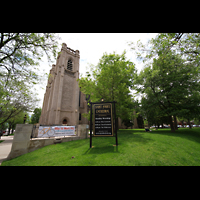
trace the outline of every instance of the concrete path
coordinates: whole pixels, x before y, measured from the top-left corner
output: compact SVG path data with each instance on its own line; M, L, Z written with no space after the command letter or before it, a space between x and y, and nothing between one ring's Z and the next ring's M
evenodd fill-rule
M11 150L13 139L14 136L1 136L1 139L0 140L4 140L4 142L1 142L0 145L0 166L3 161L4 160L7 158Z

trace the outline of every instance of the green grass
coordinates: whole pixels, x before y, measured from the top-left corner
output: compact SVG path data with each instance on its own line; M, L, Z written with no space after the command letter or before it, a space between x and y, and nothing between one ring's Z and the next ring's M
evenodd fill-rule
M191 129L185 128L181 128L173 134L169 129L160 129L149 132L144 132L144 129L136 129L118 130L118 139L119 147L113 146L115 143L115 137L97 137L93 138L93 144L94 148L90 149L89 146L89 139L80 140L67 142L54 145L50 145L8 161L3 161L2 166L20 166L18 165L27 166L49 166L53 165L58 166L128 166L200 166L200 128L195 128Z
M0 140L0 143L4 141L5 140Z

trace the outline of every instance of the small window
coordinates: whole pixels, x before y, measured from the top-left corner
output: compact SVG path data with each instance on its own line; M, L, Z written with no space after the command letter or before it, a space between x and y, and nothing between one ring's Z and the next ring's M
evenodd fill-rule
M80 107L81 95L81 91L79 91L79 107Z
M72 71L72 61L70 60L68 60L67 69L71 71Z
M79 113L79 120L81 120L81 113Z

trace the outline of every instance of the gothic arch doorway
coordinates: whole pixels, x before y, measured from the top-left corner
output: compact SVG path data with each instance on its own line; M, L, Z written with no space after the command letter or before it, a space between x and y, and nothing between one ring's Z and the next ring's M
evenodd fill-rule
M67 124L67 120L68 119L64 118L62 124Z

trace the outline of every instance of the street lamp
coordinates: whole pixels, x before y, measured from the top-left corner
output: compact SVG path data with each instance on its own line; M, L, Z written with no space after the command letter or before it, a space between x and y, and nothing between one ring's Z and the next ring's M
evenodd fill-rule
M104 100L102 97L101 99L102 103Z
M26 116L25 114L24 121L24 125L26 120Z

